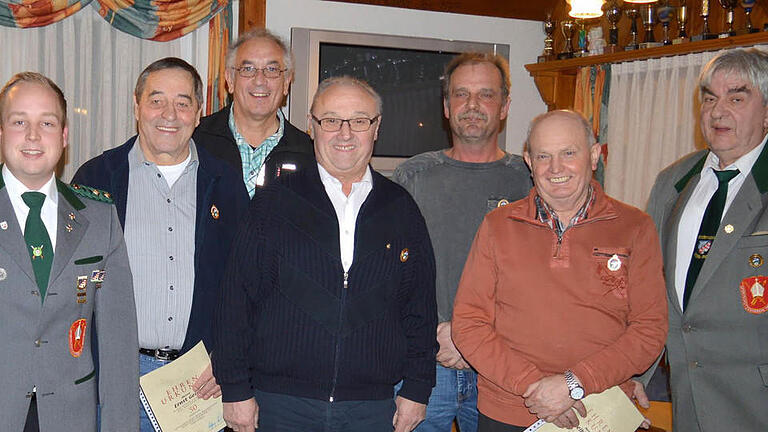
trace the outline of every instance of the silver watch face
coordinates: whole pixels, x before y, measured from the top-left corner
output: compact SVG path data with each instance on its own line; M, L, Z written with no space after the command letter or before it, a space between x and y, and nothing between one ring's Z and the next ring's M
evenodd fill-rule
M585 393L584 388L578 386L570 390L570 397L575 400L580 400L584 397Z

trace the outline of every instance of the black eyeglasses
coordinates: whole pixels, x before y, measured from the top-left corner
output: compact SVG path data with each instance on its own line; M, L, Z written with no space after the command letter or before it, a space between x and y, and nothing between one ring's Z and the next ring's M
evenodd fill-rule
M364 132L369 130L373 123L374 123L379 119L380 115L378 115L372 118L361 117L349 119L333 118L326 118L320 119L313 115L312 114L312 119L319 124L322 130L328 132L335 132L340 131L344 123L347 123L352 131L357 132Z
M282 69L278 66L273 65L262 68L259 68L249 65L238 67L231 67L236 71L237 71L240 77L245 78L251 78L255 76L258 71L262 71L265 78L272 79L277 78L288 69Z

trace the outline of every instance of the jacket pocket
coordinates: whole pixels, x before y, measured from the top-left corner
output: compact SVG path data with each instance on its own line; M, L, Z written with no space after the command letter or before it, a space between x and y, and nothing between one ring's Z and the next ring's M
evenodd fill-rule
M95 369L88 374L74 381L74 384L77 385L81 384L90 380L94 378L96 374L96 370Z
M602 285L602 289L603 294L612 293L616 298L625 299L627 296L627 286L630 263L630 249L618 247L593 247L592 256L595 275Z
M74 263L76 265L83 265L95 263L99 262L103 260L103 256L99 255L98 256L94 256L90 257L82 258L75 260Z
M764 364L762 365L758 365L758 370L762 378L762 379L764 386L768 387L768 364Z

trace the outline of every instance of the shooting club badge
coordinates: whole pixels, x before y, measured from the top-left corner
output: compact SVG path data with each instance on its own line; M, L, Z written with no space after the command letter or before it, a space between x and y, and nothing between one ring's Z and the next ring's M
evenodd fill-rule
M77 359L82 353L85 340L85 335L87 324L86 319L82 318L73 322L69 330L69 335L68 337L70 354Z
M99 289L104 280L105 272L104 270L93 270L91 276L90 281L94 284L96 289Z
M698 236L696 244L696 249L694 253L695 258L700 259L705 259L713 243L714 237L710 236Z
M76 295L76 299L78 304L82 304L87 302L87 294L86 287L87 289L88 276L78 276L76 286L77 290Z
M739 287L743 306L746 311L753 314L761 314L768 311L768 300L765 295L765 287L768 286L768 277L764 276L753 276L742 280Z

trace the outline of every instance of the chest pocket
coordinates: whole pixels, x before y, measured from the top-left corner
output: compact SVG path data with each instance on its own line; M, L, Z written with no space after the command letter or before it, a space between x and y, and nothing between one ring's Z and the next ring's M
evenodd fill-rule
M592 260L593 270L596 277L600 282L603 294L609 294L620 299L627 299L627 290L628 276L630 265L630 249L617 247L593 247L592 254Z

